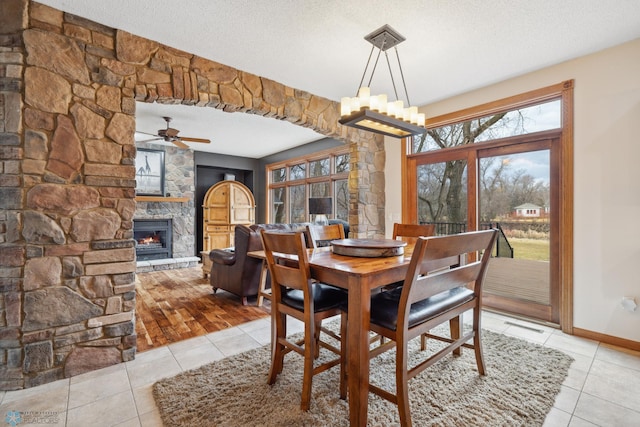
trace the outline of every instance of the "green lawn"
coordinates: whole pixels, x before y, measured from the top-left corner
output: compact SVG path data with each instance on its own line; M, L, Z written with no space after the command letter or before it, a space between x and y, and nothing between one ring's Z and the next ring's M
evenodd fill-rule
M516 238L509 238L508 240L514 250L514 258L545 261L549 261L549 240L540 240Z

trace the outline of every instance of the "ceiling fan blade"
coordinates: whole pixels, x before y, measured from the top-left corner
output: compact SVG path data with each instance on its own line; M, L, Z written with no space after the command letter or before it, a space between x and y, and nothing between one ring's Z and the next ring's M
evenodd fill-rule
M180 137L181 140L193 142L205 143L209 143L212 142L208 139L197 138L187 137Z
M180 148L185 149L189 148L189 146L181 141L180 139L174 139L170 141Z
M158 136L158 134L154 134L140 131L137 131L136 129L135 133L141 134L148 135L156 137Z
M163 140L165 138L159 137L155 137L157 138L153 138L144 140L135 141L141 143L155 141L159 140Z

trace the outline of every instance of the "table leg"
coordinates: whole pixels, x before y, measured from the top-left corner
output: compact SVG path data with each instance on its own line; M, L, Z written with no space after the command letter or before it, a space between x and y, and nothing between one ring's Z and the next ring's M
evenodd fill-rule
M270 295L266 291L266 282L268 267L266 259L262 259L262 264L260 278L257 301L257 306L262 306L264 297L270 298Z
M370 290L368 284L360 280L359 276L349 276L348 319L347 328L348 390L350 426L366 426L367 422L369 375L369 332L370 310Z

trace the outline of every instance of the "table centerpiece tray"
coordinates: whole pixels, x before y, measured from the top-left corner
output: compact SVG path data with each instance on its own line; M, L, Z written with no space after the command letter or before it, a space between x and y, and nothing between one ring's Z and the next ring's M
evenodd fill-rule
M407 244L406 242L392 239L353 239L349 238L347 239L333 240L330 242L333 253L340 255L358 257L387 257L404 255L404 248Z

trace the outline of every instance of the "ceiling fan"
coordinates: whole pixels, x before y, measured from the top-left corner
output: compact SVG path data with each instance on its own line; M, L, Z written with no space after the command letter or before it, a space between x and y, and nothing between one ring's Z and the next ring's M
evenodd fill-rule
M189 146L182 141L204 143L208 143L212 142L208 139L178 136L179 130L169 127L169 124L172 118L166 116L162 118L166 121L166 129L159 129L157 134L153 134L144 132L136 131L138 133L153 136L153 138L139 141L137 142L149 142L159 140L163 140L167 142L170 142L183 149L189 148Z

